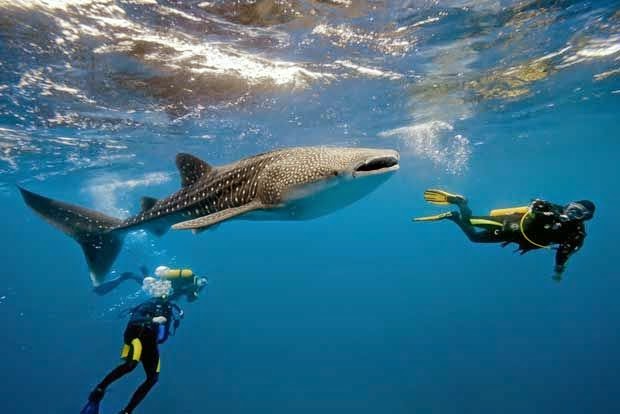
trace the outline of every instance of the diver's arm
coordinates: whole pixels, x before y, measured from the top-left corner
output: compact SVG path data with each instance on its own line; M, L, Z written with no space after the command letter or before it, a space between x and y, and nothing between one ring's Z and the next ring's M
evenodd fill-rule
M580 224L574 233L569 236L567 240L560 244L556 253L555 266L555 271L556 277L560 277L563 272L564 272L566 263L571 255L578 251L582 247L586 234L583 225Z
M160 315L154 316L152 320L157 326L157 343L159 344L163 343L168 339L171 313L170 304L166 303L165 307Z
M159 344L164 343L167 339L169 335L169 326L170 324L168 319L164 316L156 316L151 320L156 324L157 338L157 343Z
M152 318L152 322L159 324L163 324L167 323L168 319L164 316L157 316Z
M155 318L153 318L153 322L158 323L157 338L157 343L161 344L167 341L171 333L171 324L174 324L175 328L178 326L176 318L174 314L174 308L177 306L170 303L167 303L165 308L163 314Z

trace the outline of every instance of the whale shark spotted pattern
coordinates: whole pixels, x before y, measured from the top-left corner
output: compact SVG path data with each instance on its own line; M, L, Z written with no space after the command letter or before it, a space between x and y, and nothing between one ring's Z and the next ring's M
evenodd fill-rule
M122 239L127 232L143 228L159 236L163 235L169 228L200 231L226 220L238 217L253 220L302 220L317 217L346 206L369 193L399 167L399 156L396 151L379 149L326 147L296 147L272 151L246 158L225 166L214 167L191 154L177 154L176 163L180 173L182 189L160 200L149 197L142 198L140 213L123 221L86 208L51 199L20 188L24 200L31 208L51 224L78 241L83 248L91 273L91 279L95 285L101 282L112 265L122 246Z

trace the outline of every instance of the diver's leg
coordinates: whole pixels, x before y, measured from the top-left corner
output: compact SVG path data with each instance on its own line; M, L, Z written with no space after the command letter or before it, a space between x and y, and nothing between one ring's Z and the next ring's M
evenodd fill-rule
M133 411L146 396L153 386L157 383L159 375L159 354L156 343L151 350L146 351L142 361L146 376L145 380L137 389L132 396L128 404L122 413L127 414L131 414Z
M118 366L113 370L101 381L97 387L98 388L104 391L110 384L116 381L121 378L125 375L131 372L135 369L137 365L137 361L129 360Z
M106 390L109 385L134 370L137 365L137 362L132 360L127 360L126 362L120 365L110 372L91 392L88 399L90 402L99 403L103 398Z
M93 287L93 292L100 296L108 294L110 292L118 287L125 279L119 277L117 278L116 278L100 284L97 286Z
M127 414L133 413L133 411L146 396L153 386L157 383L159 374L155 373L153 375L148 375L146 379L138 388L133 395L130 401L122 413Z
M471 217L471 211L466 204L464 206L458 205L462 213L453 212L449 219L456 223L466 235L470 241L477 243L495 243L505 241L500 237L500 233L495 232L493 228L485 228L479 231L471 222L472 219L486 219L482 217Z
M138 284L142 284L143 278L133 273L129 272L125 272L120 276L111 280L103 283L93 288L94 292L99 295L105 295L115 289L123 282L129 279L135 280Z
M123 278L123 280L129 280L129 279L133 280L141 286L143 282L143 280L145 276L138 275L134 273L130 272L125 272L121 274L121 278Z
M472 212L468 205L467 201L466 199L462 199L455 203L458 207L460 212L461 220L466 221L468 224L470 219L472 218Z
M139 361L141 360L143 351L143 345L141 340L137 337L137 333L132 326L125 331L125 343L122 348L121 355L125 362L117 367L106 376L98 386L97 388L104 391L111 383L126 375L135 369Z
M142 345L140 341L135 335L136 333L129 326L124 335L124 344L121 353L121 358L125 360L125 362L114 369L96 386L89 396L89 402L99 402L102 400L106 390L109 385L126 375L135 369L140 359L142 351Z
M455 222L472 242L481 243L493 243L503 241L499 238L497 233L491 228L485 228L478 230L472 223L472 219L481 219L488 220L488 217L472 217L472 212L465 197L460 196L452 198L451 203L459 207L459 212L453 212L449 219Z
M144 265L141 265L139 269L141 273L142 278L149 276L148 268Z

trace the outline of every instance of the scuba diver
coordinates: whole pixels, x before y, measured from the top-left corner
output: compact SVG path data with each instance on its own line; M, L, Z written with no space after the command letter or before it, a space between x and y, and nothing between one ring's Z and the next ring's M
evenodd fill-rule
M176 300L184 296L187 301L191 303L198 299L200 293L208 284L208 279L205 277L199 277L190 269L172 269L166 266L158 266L155 271L155 275L162 281L170 281L172 290L171 299Z
M121 353L121 357L125 361L111 371L93 390L90 394L86 406L82 409L81 414L98 414L100 403L103 398L108 386L134 370L141 361L146 374L146 380L137 388L126 407L118 414L130 414L145 397L158 380L160 369L160 360L158 346L166 341L170 335L174 335L183 317L183 311L179 306L172 302L169 296L172 290L170 281L145 280L143 288L153 297L138 306L127 310L130 318L124 333L124 343Z
M414 218L415 222L424 222L450 220L457 224L470 240L477 243L502 243L502 248L511 243L516 243L521 254L540 248L556 248L554 280L560 281L569 257L580 249L586 236L585 222L593 217L595 210L595 204L588 200L573 201L564 206L555 204L537 198L528 206L492 210L488 216L473 216L464 196L436 189L429 189L424 192L424 197L427 202L438 205L456 205L460 210L443 213L434 216Z
M174 269L164 266L158 266L155 271L155 276L161 280L170 280L173 291L170 300L176 300L185 295L187 302L193 302L199 297L199 293L207 286L208 282L207 277L199 277L190 269ZM103 295L107 294L118 287L122 283L127 280L132 280L142 285L144 281L149 276L147 268L143 266L140 269L140 275L130 272L124 272L119 277L103 283L93 288L94 292L99 295Z

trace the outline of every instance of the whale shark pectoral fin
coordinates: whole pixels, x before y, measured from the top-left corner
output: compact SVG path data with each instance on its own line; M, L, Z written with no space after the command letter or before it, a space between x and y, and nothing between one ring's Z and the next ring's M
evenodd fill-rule
M212 231L218 229L221 223L221 222L212 225L208 227L199 228L191 229L192 234L196 235L208 230Z
M252 201L250 203L237 207L227 209L211 214L194 219L177 223L172 226L173 229L178 230L194 229L195 230L203 230L210 226L211 226L257 209L265 208L260 201Z

